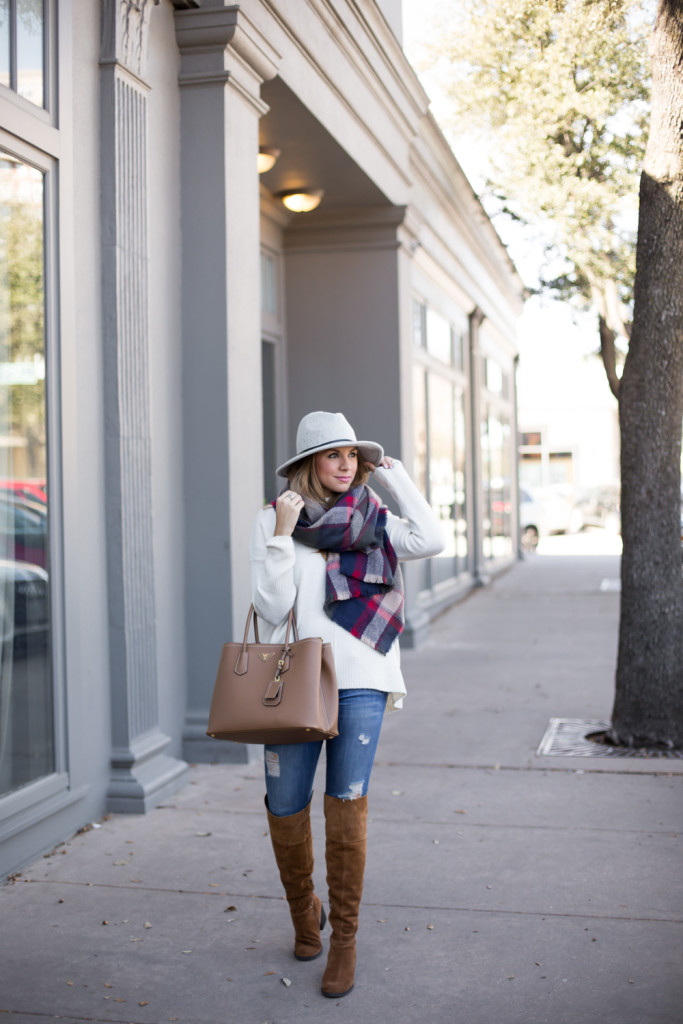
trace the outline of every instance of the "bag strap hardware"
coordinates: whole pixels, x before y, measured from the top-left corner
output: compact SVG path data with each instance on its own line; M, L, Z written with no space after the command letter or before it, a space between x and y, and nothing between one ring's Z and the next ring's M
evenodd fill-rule
M255 642L260 644L257 615L252 602L249 609L241 650L237 658L234 670L236 675L245 675L248 670L248 640L250 628L253 618ZM298 641L299 637L294 608L293 606L288 614L283 656L285 652L291 657L290 647L290 635L293 634L294 642ZM281 667L279 665L278 673Z

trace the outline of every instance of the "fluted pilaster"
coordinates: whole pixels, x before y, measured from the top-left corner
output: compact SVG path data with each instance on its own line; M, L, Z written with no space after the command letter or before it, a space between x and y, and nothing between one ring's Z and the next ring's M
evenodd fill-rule
M108 573L112 726L112 766L108 805L114 811L143 812L179 783L187 766L163 753L169 741L159 727L154 580L149 345L147 191L147 41L153 0L102 0L103 23L101 65L102 141L103 320Z

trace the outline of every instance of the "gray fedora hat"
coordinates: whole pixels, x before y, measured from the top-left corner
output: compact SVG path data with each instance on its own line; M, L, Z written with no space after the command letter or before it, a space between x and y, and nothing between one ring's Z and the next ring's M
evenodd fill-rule
M363 460L378 465L384 456L383 447L374 442L357 440L353 429L343 414L315 411L304 416L299 423L296 440L296 455L277 468L277 475L288 477L287 470L302 459L317 452L336 447L357 447Z

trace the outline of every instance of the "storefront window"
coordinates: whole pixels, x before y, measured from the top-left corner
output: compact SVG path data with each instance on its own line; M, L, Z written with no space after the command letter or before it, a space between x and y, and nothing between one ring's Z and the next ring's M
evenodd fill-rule
M47 467L44 248L44 174L8 154L0 154L0 773L0 796L54 771L54 738L50 631L48 497Z
M415 462L413 469L416 482L434 509L440 521L446 542L444 550L424 564L424 588L430 588L441 582L456 578L469 570L469 526L467 516L468 435L467 422L466 336L462 331L463 316L455 316L453 322L421 301L413 300L413 336L418 350L415 354L413 407L414 419Z
M277 315L276 265L274 256L262 250L260 258L261 262L261 311L273 315Z
M10 4L9 0L0 0L0 85L10 88L10 58L11 46L10 23Z
M457 392L455 406L455 435L456 439L455 454L455 503L454 507L455 525L455 538L458 573L466 571L468 566L468 545L467 500L466 482L467 478L467 448L465 398L463 392Z
M429 501L427 407L426 396L426 372L422 366L416 365L413 369L413 415L414 449L413 477L418 488L425 498ZM430 572L428 560L421 560L417 564L415 570L418 590L427 590L430 585Z
M44 34L45 23L44 0L0 0L0 84L10 88L24 98L39 107L45 106L45 79Z
M426 401L426 385L425 370L419 365L414 367L413 376L413 413L414 435L414 463L413 474L415 482L421 493L428 499L427 467L428 463L427 434Z
M453 354L452 331L450 323L434 310L428 308L426 318L427 350L435 358L449 365L453 363Z
M413 342L418 347L425 347L426 341L426 332L425 328L426 308L424 304L413 298L412 305L412 320Z
M484 494L483 546L485 557L493 559L509 556L512 552L511 519L511 474L512 470L511 455L510 430L509 423L490 410L482 425L482 459Z
M436 374L429 374L429 457L430 502L441 524L446 541L445 549L432 562L433 584L456 575L456 536L455 421L454 388L449 380Z

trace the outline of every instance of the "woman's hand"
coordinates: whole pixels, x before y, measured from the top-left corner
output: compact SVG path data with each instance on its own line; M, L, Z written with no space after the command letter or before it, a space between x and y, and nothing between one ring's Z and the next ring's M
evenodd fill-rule
M365 463L366 467L371 471L373 471L378 468L384 468L389 469L393 466L394 459L388 456L384 456L380 463L378 465L368 462Z
M291 536L295 528L304 505L303 500L300 495L293 491L287 490L280 495L276 500L276 520L274 536Z

